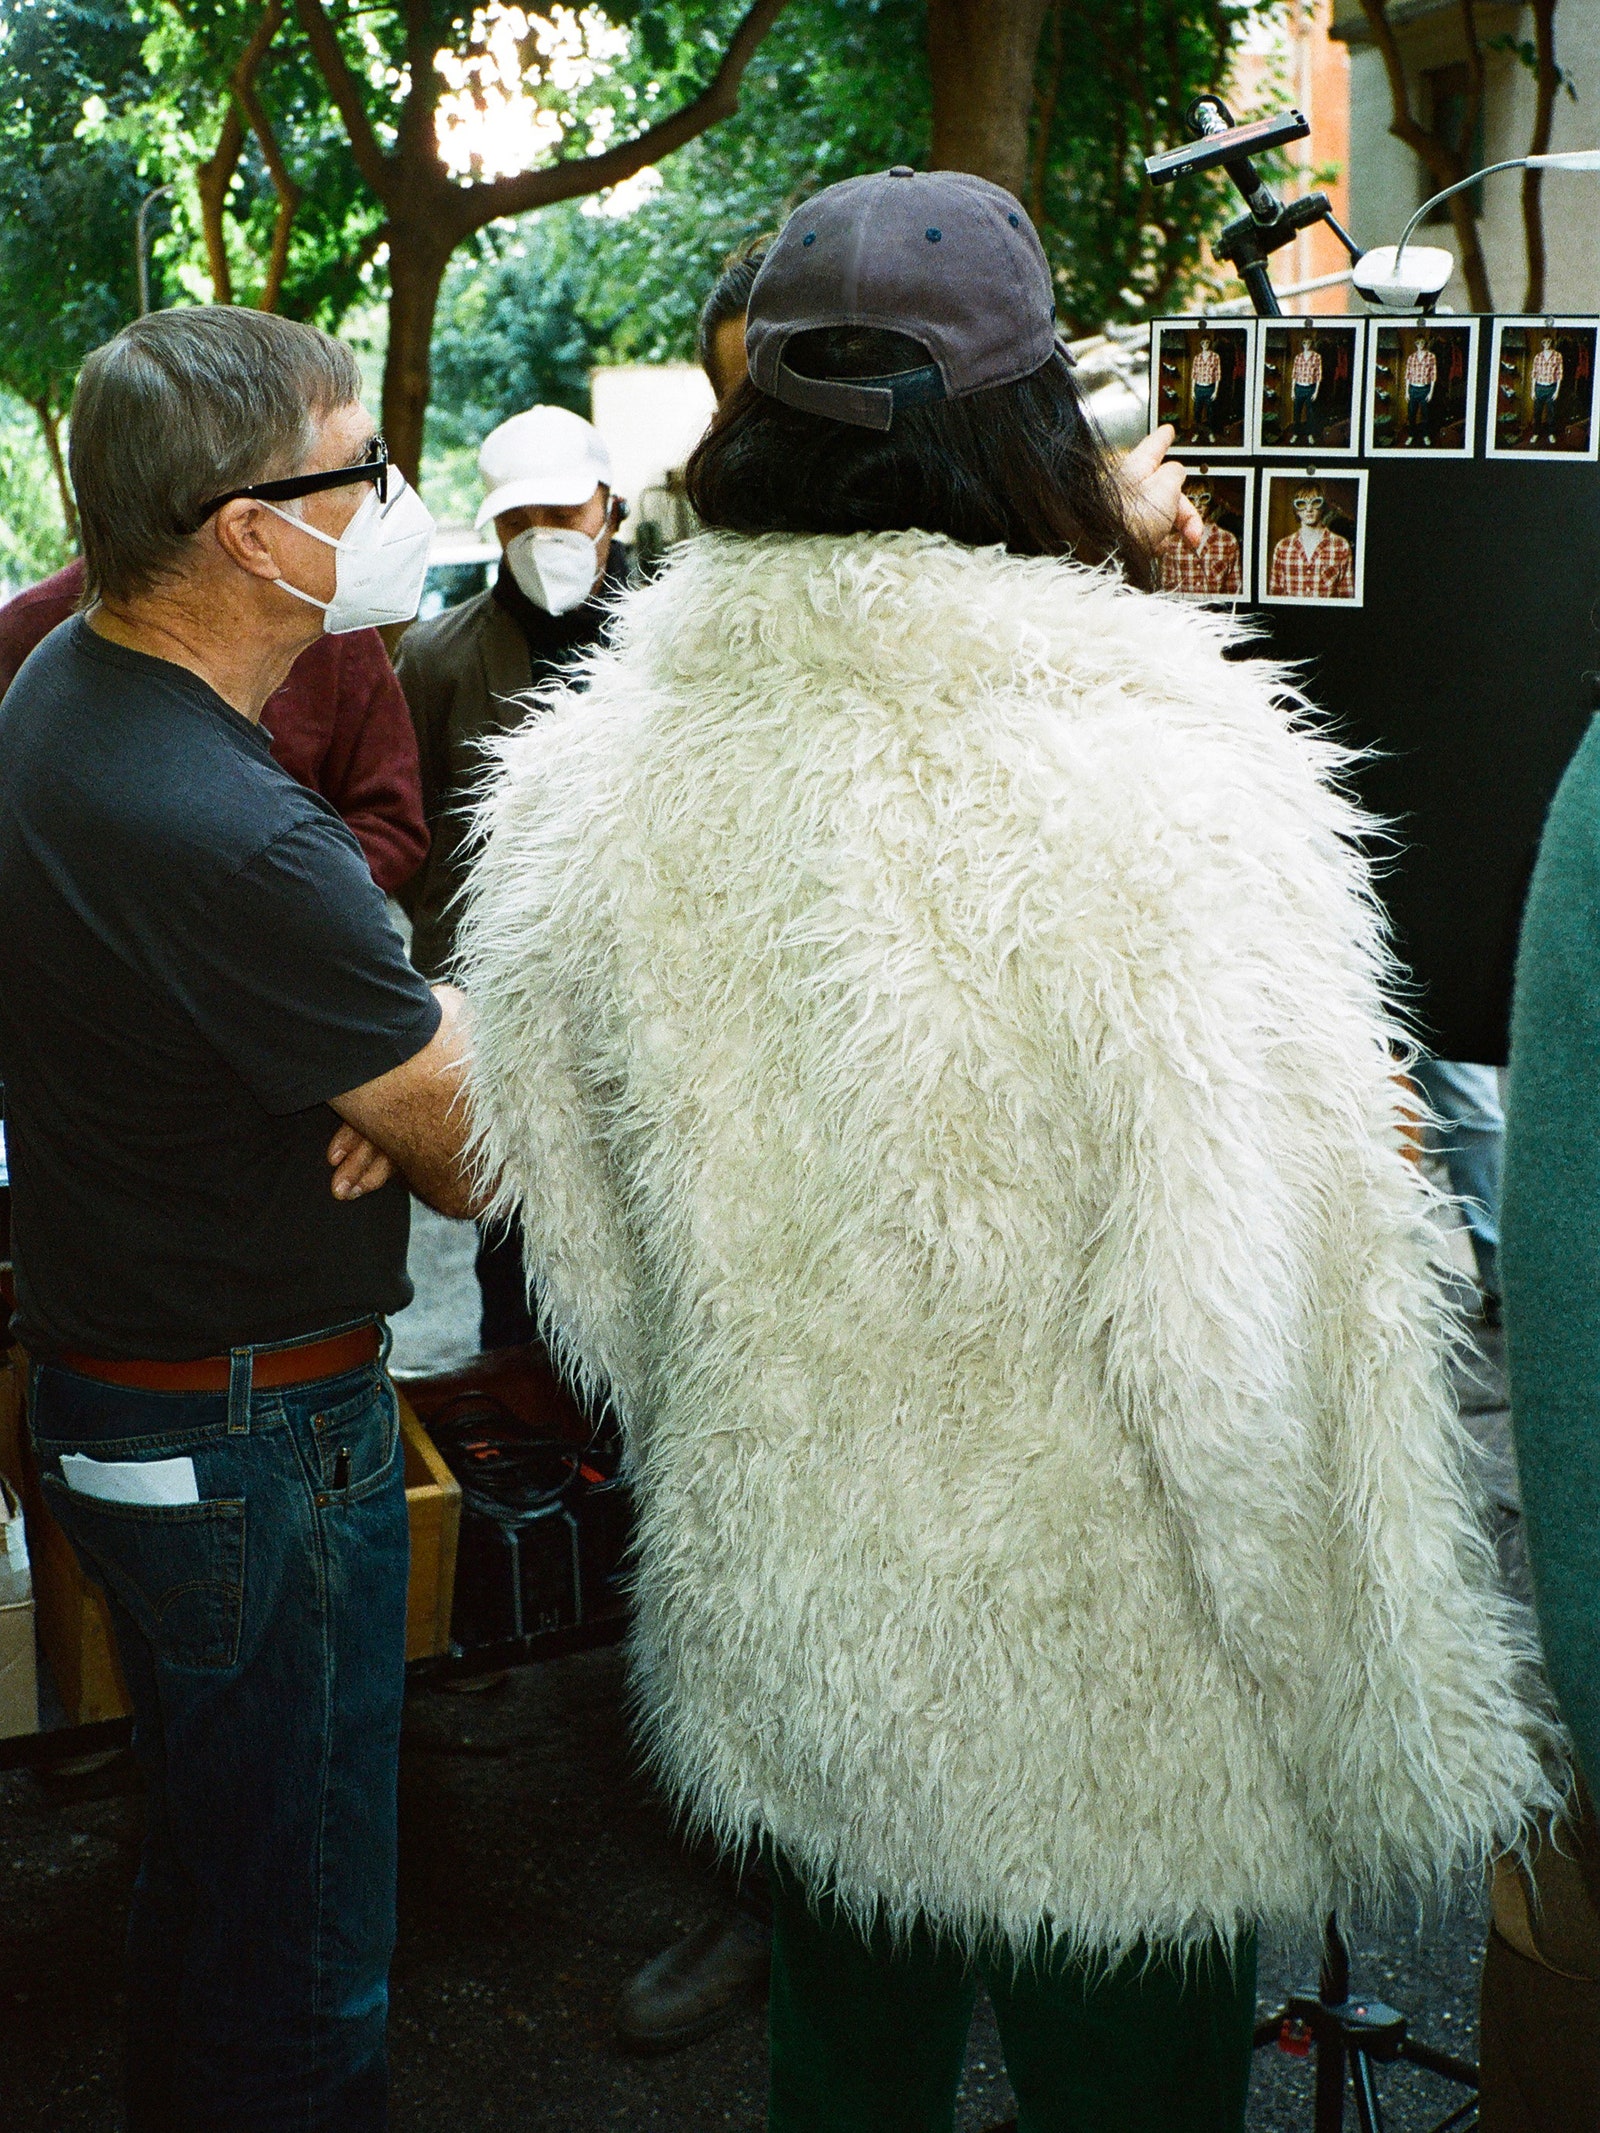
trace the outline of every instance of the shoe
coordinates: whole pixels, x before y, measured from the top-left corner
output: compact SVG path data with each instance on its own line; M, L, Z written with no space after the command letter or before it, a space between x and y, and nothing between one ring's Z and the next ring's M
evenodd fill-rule
M765 1999L770 1971L771 1927L739 1907L730 1907L714 1915L677 1943L646 1963L625 1986L616 2011L616 2039L624 2049L641 2055L667 2053L689 2045L721 2027L744 2008Z

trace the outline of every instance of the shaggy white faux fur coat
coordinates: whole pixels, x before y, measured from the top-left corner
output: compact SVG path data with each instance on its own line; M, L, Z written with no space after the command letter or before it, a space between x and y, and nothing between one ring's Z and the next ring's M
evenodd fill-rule
M625 1420L642 1516L634 1668L654 1764L694 1817L731 1842L761 1830L852 1904L1027 1941L1042 1920L1080 1947L1184 1941L1258 1917L1282 1925L1426 1884L1512 1838L1543 1790L1538 1722L1519 1699L1520 1628L1498 1598L1461 1469L1422 1184L1402 1156L1375 920L1333 751L1294 720L1272 668L1223 662L1221 622L1076 566L903 536L698 541L624 608L617 645L500 748L465 935L482 1152L519 1215L558 1344L578 1373L610 1385Z

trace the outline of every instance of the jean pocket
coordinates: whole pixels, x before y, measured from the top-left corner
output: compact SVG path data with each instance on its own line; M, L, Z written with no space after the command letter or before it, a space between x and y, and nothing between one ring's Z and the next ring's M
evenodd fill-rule
M112 1502L71 1490L54 1474L40 1476L47 1502L84 1562L86 1570L126 1609L162 1663L182 1668L222 1671L238 1663L244 1605L245 1503L237 1498L161 1506Z
M369 1376L360 1390L312 1411L310 1420L317 1466L319 1501L357 1502L390 1480L398 1446L398 1408L396 1392L386 1375Z

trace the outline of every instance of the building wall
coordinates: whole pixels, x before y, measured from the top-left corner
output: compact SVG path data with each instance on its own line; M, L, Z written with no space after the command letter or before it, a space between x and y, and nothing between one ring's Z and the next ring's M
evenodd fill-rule
M1409 216L1435 186L1412 151L1390 135L1391 99L1382 55L1369 43L1358 0L1336 0L1334 33L1350 45L1350 205L1352 233L1363 246L1396 242ZM1545 309L1600 313L1600 174L1546 174L1543 189L1548 268ZM1573 79L1578 101L1561 92L1554 111L1552 150L1600 146L1600 0L1560 0L1556 15L1557 60ZM1516 311L1524 301L1526 266L1519 173L1509 172L1486 181L1480 230L1494 304L1500 311ZM1536 89L1532 74L1508 51L1485 54L1484 162L1488 163L1529 151ZM1464 57L1457 0L1399 1L1391 5L1416 111L1424 117L1421 74ZM1532 40L1531 14L1525 7L1489 5L1477 9L1481 42L1509 34L1519 42ZM1457 250L1453 227L1428 225L1424 241ZM1445 304L1464 310L1468 300L1459 273L1445 293Z
M1296 0L1280 15L1257 25L1235 63L1227 94L1236 116L1265 116L1292 102L1311 124L1311 136L1288 151L1297 174L1279 189L1290 199L1315 188L1327 192L1335 217L1349 227L1350 52L1332 33L1336 0ZM1274 284L1284 293L1347 268L1349 261L1342 244L1324 224L1303 232L1272 259L1270 269ZM1293 310L1336 314L1349 307L1348 283L1284 298Z

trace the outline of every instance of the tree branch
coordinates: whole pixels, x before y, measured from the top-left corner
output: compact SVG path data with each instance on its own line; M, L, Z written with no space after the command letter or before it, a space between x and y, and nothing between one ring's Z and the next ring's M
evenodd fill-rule
M461 207L457 220L461 235L503 216L516 216L566 199L592 195L623 181L736 112L742 78L753 56L789 0L754 0L739 24L709 85L693 100L640 134L596 156L578 157L483 184L455 189ZM319 0L299 0L303 9Z
M1464 119L1462 148L1454 149L1420 123L1412 110L1402 54L1386 11L1386 0L1359 0L1384 64L1390 91L1392 117L1388 131L1417 154L1441 191L1470 173L1466 153L1481 102L1483 63L1477 36L1474 0L1461 0L1462 19L1469 51L1469 78L1474 85ZM1493 309L1482 248L1469 194L1460 194L1448 204L1458 242L1461 265L1473 309L1485 313Z
M287 168L268 114L260 99L255 80L284 18L284 0L268 0L263 19L263 31L242 56L232 79L232 92L257 141L277 195L277 205L266 276L258 308L275 312L281 295L292 223L303 194Z
M66 527L74 546L81 546L81 536L76 507L60 436L60 413L47 397L27 402L40 424L46 443Z
M227 194L244 148L245 128L239 111L230 93L213 154L196 166L196 183L199 196L208 273L213 285L213 302L224 306L234 301L223 219Z
M1553 127L1553 114L1561 76L1556 60L1554 20L1557 0L1531 0L1534 19L1536 63L1536 107L1529 154L1544 154L1549 148ZM1522 205L1527 261L1527 275L1523 311L1536 313L1544 308L1547 261L1542 202L1542 171L1526 170L1522 182Z
M362 87L345 56L332 23L321 0L296 0L297 14L316 63L347 132L356 166L382 205L391 209L396 189L394 170L380 143L368 117Z

